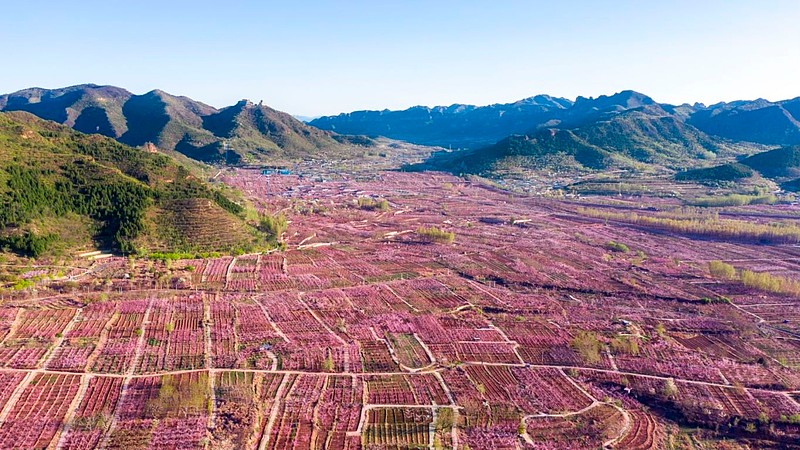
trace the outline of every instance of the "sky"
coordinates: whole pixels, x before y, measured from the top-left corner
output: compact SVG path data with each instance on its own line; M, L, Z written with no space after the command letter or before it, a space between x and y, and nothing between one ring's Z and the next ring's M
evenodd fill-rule
M566 98L593 97L632 88L665 103L702 103L761 98L776 100L800 97L800 1L794 0L483 0L259 1L115 0L30 0L7 2L0 10L0 42L4 42L0 94L31 87L55 88L85 83L110 84L141 94L156 88L222 108L244 98L298 115L314 116L368 109L403 109L415 105L486 104L510 102L542 93Z

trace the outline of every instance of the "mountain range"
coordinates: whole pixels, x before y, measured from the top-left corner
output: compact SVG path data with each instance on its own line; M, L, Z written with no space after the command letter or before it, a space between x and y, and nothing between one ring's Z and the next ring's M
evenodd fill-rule
M640 170L644 168L677 170L707 164L720 157L729 158L754 151L754 145L746 142L733 141L708 134L687 123L687 119L696 107L659 104L647 96L633 91L624 91L613 95L592 99L580 97L568 107L554 109L539 119L547 121L538 124L529 122L526 131L509 135L490 145L477 144L458 151L437 153L426 163L411 168L444 170L456 173L473 173L496 176L502 176L534 170L559 171L585 171L621 168Z
M635 170L665 170L679 172L688 168L711 166L718 158L731 160L735 157L744 157L771 146L800 144L800 98L776 102L763 100L741 101L711 105L693 104L674 105L659 103L644 94L629 90L595 98L578 97L574 102L567 99L541 95L508 104L498 104L480 107L465 105L432 108L416 107L401 111L360 111L315 119L310 124L325 129L348 134L381 135L420 144L435 145L458 150L436 153L427 162L407 168L479 174L495 177L522 176L531 171L593 171L619 168ZM777 170L766 170L765 174L776 174Z
M286 113L245 100L221 109L187 98L155 90L138 96L118 87L86 84L58 89L32 88L0 96L0 111L25 111L85 133L103 134L131 147L150 143L162 150L175 151L198 161L229 164L268 163L302 159L335 159L360 156L360 147L372 145L367 136L383 136L419 144L453 148L458 151L438 153L418 168L495 175L541 169L590 171L624 168L638 170L645 168L665 169L677 172L692 168L712 166L717 158L744 157L768 146L800 145L800 98L772 103L762 99L710 105L696 104L671 105L657 102L646 95L630 90L594 98L579 97L574 101L542 94L512 103L484 106L460 105L412 108L402 111L362 111L317 118L307 124Z
M26 111L42 118L63 124L85 133L95 133L111 137L127 145L138 146L150 143L164 150L174 150L194 159L206 162L224 162L232 164L251 162L315 158L346 153L352 146L347 138L309 126L286 113L275 110L265 105L242 100L234 105L219 109L186 97L172 95L157 89L138 96L120 87L86 84L57 89L32 88L0 96L0 111Z
M800 145L800 97L790 100L771 102L761 99L750 101L738 101L707 106L699 103L674 106L655 102L652 98L634 91L623 91L613 95L594 98L578 97L574 102L567 99L540 95L512 103L477 106L458 104L430 108L419 106L400 111L359 111L314 119L309 123L319 128L345 134L379 135L425 145L459 148L483 148L511 135L528 135L545 128L572 129L631 110L640 110L651 115L671 116L675 120L708 135L735 141L745 141L769 145Z

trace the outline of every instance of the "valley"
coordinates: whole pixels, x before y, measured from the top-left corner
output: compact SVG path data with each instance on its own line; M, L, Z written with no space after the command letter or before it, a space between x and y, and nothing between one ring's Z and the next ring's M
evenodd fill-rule
M4 70L0 71L0 450L800 450L800 98L797 90L800 2L717 1L291 2L29 1L3 3Z

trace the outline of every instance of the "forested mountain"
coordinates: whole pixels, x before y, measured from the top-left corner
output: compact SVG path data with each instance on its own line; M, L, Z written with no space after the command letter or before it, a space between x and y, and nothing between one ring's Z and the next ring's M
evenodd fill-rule
M800 146L788 146L753 155L743 160L742 164L760 172L766 176L775 177L796 177L800 176Z

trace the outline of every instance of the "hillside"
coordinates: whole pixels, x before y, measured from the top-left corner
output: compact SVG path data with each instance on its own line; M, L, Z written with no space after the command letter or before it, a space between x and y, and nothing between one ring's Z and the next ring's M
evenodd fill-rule
M756 154L742 160L741 163L759 172L768 177L796 177L800 176L800 146L791 146L776 149Z
M87 84L58 89L33 88L0 96L0 111L26 111L45 119L63 124L82 132L102 134L132 146L140 146L149 142L164 150L174 150L194 159L207 162L266 162L327 157L348 157L357 153L353 146L329 132L323 132L288 115L265 106L243 101L221 110L185 97L174 96L159 90L154 90L142 95L135 95L122 88ZM224 141L228 142L230 152L225 152Z
M601 169L610 167L613 162L612 155L604 150L585 141L571 131L550 129L541 131L531 135L513 135L493 145L486 148L436 153L425 163L406 168L410 170L439 170L459 174L475 174L504 176L526 171L546 170L563 171Z
M675 180L696 181L709 184L716 184L730 182L740 183L750 178L758 175L776 182L784 189L788 191L798 191L800 187L800 152L800 146L790 146L759 152L746 157L740 157L739 162L694 169L681 172L675 175Z
M98 135L87 135L23 112L0 113L0 246L20 253L34 256L95 247L125 253L144 253L152 251L231 251L265 245L264 240L240 216L242 207L228 200L223 194L192 175L190 170L164 155L146 152ZM183 207L187 203L201 206L207 221L196 221L198 207ZM166 221L159 210L172 211ZM223 231L215 227L218 223L226 223ZM192 223L193 227L183 227L182 223Z

